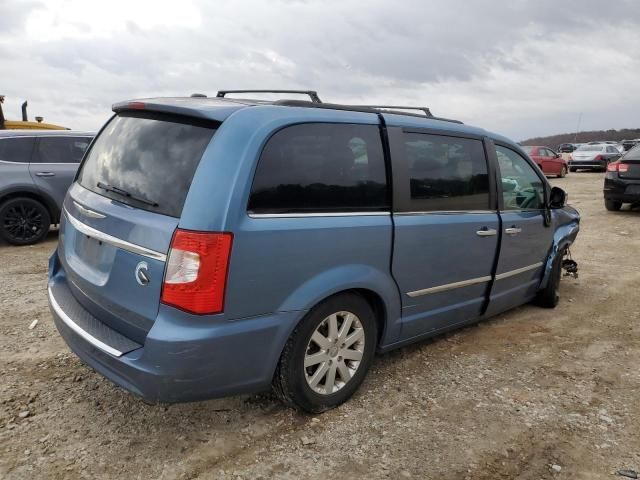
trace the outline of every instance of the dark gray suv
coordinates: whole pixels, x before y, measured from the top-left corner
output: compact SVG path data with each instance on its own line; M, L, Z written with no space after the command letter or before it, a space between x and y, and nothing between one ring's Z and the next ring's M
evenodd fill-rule
M0 237L11 244L24 245L36 243L45 237L51 225L59 222L61 205L67 190L73 181L79 164L94 135L87 132L63 131L5 130L0 132Z

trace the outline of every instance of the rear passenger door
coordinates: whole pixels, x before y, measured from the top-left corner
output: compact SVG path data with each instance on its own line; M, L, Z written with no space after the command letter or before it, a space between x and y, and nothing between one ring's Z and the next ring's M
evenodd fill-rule
M494 283L492 287L487 315L492 315L527 302L534 297L538 289L544 266L552 245L553 229L545 225L545 188L546 182L538 170L521 154L508 146L496 145L494 149L498 166L500 215L502 220L501 241L500 253Z
M29 164L33 149L34 141L33 137L9 137L7 138L0 138L0 195L10 190L22 190L26 188L32 187L33 183L29 173Z
M61 206L65 195L74 178L80 162L91 140L91 137L45 136L37 138L34 153L30 167L30 173L35 183Z
M402 338L407 339L436 331L452 325L474 320L480 317L486 300L497 251L499 222L493 190L493 179L487 162L482 138L461 136L451 133L389 129L394 177L394 216L395 232L392 271L401 293L402 303Z

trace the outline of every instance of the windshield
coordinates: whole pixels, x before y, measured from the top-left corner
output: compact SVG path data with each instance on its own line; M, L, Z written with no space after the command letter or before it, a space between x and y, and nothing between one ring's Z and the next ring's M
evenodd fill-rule
M211 125L164 115L124 113L113 117L96 139L78 175L78 182L84 187L94 192L128 205L174 217L180 217L193 176L203 154L215 131Z
M578 148L577 151L594 152L602 151L605 147L606 146L600 145L585 145Z
M522 146L522 148L525 152L529 154L533 151L534 147L530 146Z

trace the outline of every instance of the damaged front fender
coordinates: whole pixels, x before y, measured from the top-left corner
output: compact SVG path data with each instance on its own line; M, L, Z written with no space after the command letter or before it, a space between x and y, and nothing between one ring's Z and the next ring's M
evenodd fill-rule
M564 208L552 210L553 224L556 225L553 239L553 243L546 262L543 277L540 285L540 289L545 288L550 278L554 263L558 255L564 255L564 253L574 242L579 232L580 214L573 207L565 206Z

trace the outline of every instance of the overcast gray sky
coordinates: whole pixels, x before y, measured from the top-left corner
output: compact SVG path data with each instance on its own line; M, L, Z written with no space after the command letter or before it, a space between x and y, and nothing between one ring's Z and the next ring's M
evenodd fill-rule
M640 78L640 0L395 0L272 0L266 1L144 0L0 0L0 94L6 95L5 116L17 120L22 100L28 99L30 115L43 115L46 120L79 129L98 129L109 116L111 103L129 98L201 92L212 95L221 88L316 88L324 101L426 105L437 115L459 119L520 140L532 136L575 131L579 113L583 112L581 130L640 127L638 85Z

